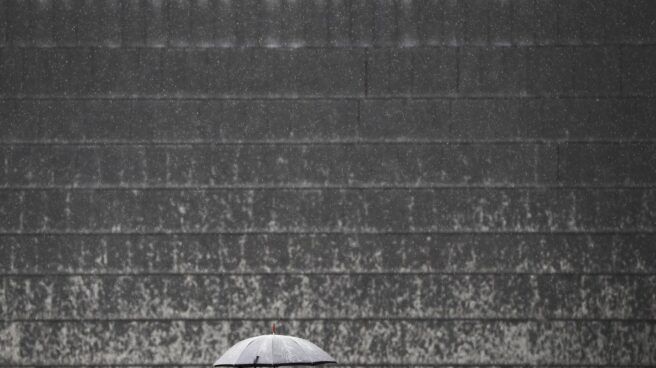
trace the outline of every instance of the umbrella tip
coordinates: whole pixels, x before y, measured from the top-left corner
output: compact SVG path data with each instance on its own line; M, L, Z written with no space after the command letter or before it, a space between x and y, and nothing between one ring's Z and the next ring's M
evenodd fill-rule
M275 323L272 323L272 334L275 334L276 332L276 330Z

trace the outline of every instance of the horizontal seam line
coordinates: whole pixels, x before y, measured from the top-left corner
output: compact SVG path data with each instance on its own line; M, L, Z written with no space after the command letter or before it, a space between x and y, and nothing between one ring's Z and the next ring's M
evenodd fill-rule
M501 233L477 232L422 232L408 233L394 232L380 233L302 232L284 232L278 233L256 232L209 232L182 233L166 232L138 232L130 233L108 232L67 232L53 233L31 232L0 232L0 237L29 238L26 240L42 239L60 237L77 237L118 238L125 237L129 238L142 237L173 237L172 239L209 237L213 238L240 237L278 237L301 236L315 239L324 238L329 239L333 237L377 238L384 237L397 237L401 236L409 238L430 236L453 237L472 239L477 239L501 237L525 238L536 237L553 239L576 238L583 238L587 239L591 236L599 238L649 239L656 236L656 231L644 232L623 232L607 231L594 233L578 232L533 232L513 233L509 232Z
M610 323L615 322L642 323L656 323L656 319L652 318L630 318L626 319L620 318L562 318L540 317L425 317L392 317L394 316L380 317L305 317L283 318L279 316L270 316L268 317L233 317L211 318L186 318L182 317L172 318L18 318L14 319L0 318L0 323L57 322L76 322L80 323L89 322L156 322L179 321L201 322L206 321L214 322L227 321L266 321L270 320L289 321L395 321L444 322L530 322L601 322Z
M146 94L140 95L128 94L96 95L80 95L56 94L42 95L12 94L0 94L0 101L7 100L78 100L82 101L95 100L172 100L177 101L212 100L227 101L231 100L242 101L319 101L353 100L358 101L403 100L425 101L446 100L460 100L464 101L473 100L522 100L545 99L559 100L564 99L585 100L608 99L614 100L633 99L654 99L656 94L613 94L597 95L575 94L513 94L503 95L499 94L475 95L465 95L449 93L447 94L429 94L417 95L407 94L385 95L326 95L322 96L316 95L255 95L251 96L237 95L193 95L183 96L179 94L171 95L150 95Z
M292 272L279 271L227 272L178 271L174 272L159 271L113 272L51 272L47 271L41 272L0 272L0 278L20 278L57 277L65 278L72 277L147 277L173 276L177 277L194 276L216 276L220 277L241 276L365 276L428 276L432 275L441 276L541 276L549 277L554 276L568 276L577 277L581 276L604 277L651 277L656 276L656 269L648 272L625 272L621 271L589 272L584 271L578 272L571 271L567 272L554 271L536 272L488 271L353 271L304 271Z
M158 190L166 191L173 190L192 190L199 191L206 190L210 191L217 190L317 190L325 189L330 190L342 189L347 190L412 190L419 189L423 190L470 189L589 189L593 190L602 189L635 190L656 188L656 181L643 184L635 184L631 185L623 184L539 184L519 184L515 185L493 184L480 184L461 185L455 184L413 185L342 185L338 184L318 185L204 185L134 185L44 185L0 186L0 191L59 190L76 191L110 191L114 190L118 191L129 190L149 191Z
M463 100L520 99L524 100L533 99L592 99L596 98L609 99L628 99L651 98L656 97L656 92L645 94L640 93L594 94L531 94L520 92L509 94L458 94L451 92L423 94L403 94L387 95L371 93L365 96L364 94L344 95L306 95L302 96L296 95L275 94L267 95L263 94L239 95L211 95L197 94L181 95L177 94L167 95L151 95L147 94L133 95L104 95L100 94L96 95L44 95L0 94L0 100L241 100L255 100L259 101L268 100L354 100L358 99L377 100L404 99L428 99Z
M536 190L544 189L565 190L570 189L584 191L588 188L592 191L603 191L608 189L641 190L652 189L656 188L656 182L647 184L625 185L614 184L604 185L591 185L583 184L579 185L569 184L547 184L493 185L453 185L399 186L340 185L294 186L267 186L251 185L205 186L201 185L179 186L160 186L156 185L130 186L47 186L26 186L14 187L0 186L0 191L29 191L33 190L66 191L76 190L83 191L95 191L99 190L114 191L127 191L132 190L141 191L162 190L160 191L183 190L208 191L235 190L254 190L269 191L273 190L308 191L324 190L331 191L348 190L357 191L378 189L383 190L423 190L476 189L505 190L503 189Z
M292 146L299 145L387 145L506 145L533 145L572 144L591 145L600 144L625 145L656 144L656 139L580 139L576 140L568 139L535 139L527 138L491 140L483 139L452 139L436 140L414 139L410 138L401 140L385 139L319 140L235 140L231 141L211 140L172 140L168 141L138 140L102 140L104 139L79 141L43 140L28 140L0 141L0 146L35 145L44 146L102 146L121 145L137 147L142 146L194 146L198 145L213 146L258 145L288 145Z
M534 234L549 235L572 234L612 234L616 235L627 234L656 234L656 229L636 229L632 230L614 229L598 230L554 230L550 231L544 230L489 230L485 231L477 230L435 230L431 231L427 230L423 231L357 231L353 230L343 231L268 231L264 230L202 231L129 231L114 232L112 231L53 231L49 232L33 231L4 231L0 232L0 236L28 235L32 236L55 235L189 235L266 235L280 235L284 234L289 235L304 234L313 235L330 235L334 234L353 235L417 235L448 234L479 235L486 234L490 235L503 234Z
M409 50L416 49L443 49L466 48L498 48L509 49L544 48L592 48L625 46L648 47L656 46L656 42L627 41L604 43L589 41L582 41L575 43L528 43L524 44L492 43L479 44L473 43L454 44L448 43L431 45L427 44L421 44L406 46L402 44L380 45L347 45L341 46L326 44L322 45L287 46L283 45L274 46L260 45L193 45L191 41L189 45L178 45L170 42L164 45L130 44L116 44L108 45L101 42L93 43L59 44L37 44L33 42L17 42L12 40L0 45L0 49L127 49L165 49L188 50L242 50L246 49L265 50L350 50L377 49L383 50L394 49Z
M364 237L373 236L390 236L401 235L420 236L433 234L447 236L487 237L491 235L502 236L540 236L549 235L563 237L568 237L572 236L581 237L589 234L585 231L562 230L558 231L525 231L521 232L505 231L453 231L417 231L413 232L403 231L377 232L346 232L334 231L330 232L322 231L275 232L263 231L234 231L225 233L220 231L208 232L167 232L163 231L157 232L146 232L126 233L106 231L102 232L91 233L79 231L68 233L59 232L48 234L36 231L20 231L22 232L13 231L11 236L58 236L62 235L79 236L103 236L107 235L116 236L129 236L140 235L163 236L244 236L248 235L263 236L292 235L329 236L360 236ZM610 230L597 233L604 236L610 235L614 236L631 235L633 232L626 232ZM0 235L9 235L8 232L0 230Z

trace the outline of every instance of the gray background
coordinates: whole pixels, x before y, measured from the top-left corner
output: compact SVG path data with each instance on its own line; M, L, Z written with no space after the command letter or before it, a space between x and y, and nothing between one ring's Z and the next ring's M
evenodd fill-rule
M334 0L202 1L1 1L0 12L0 366L208 366L236 340L267 332L272 321L279 321L279 332L306 337L326 349L345 366L644 366L656 364L656 149L656 1L490 1L338 1Z

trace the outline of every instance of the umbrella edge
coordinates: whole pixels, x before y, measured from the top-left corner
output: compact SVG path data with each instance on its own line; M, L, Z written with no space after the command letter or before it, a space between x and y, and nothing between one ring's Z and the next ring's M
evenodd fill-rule
M261 363L253 364L239 364L235 365L229 364L225 364L213 365L213 367L275 367L288 366L309 365L313 366L316 365L320 365L324 364L337 363L336 361L319 361L317 362L297 362L281 364L259 364Z

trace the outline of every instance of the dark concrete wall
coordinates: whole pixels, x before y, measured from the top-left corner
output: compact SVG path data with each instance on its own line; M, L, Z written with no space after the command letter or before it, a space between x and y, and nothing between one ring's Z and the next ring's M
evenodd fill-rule
M656 361L656 1L591 1L519 0L443 1L233 0L0 1L0 366L208 366L237 339L268 332L271 321L278 321L280 332L310 338L347 366L649 366Z

